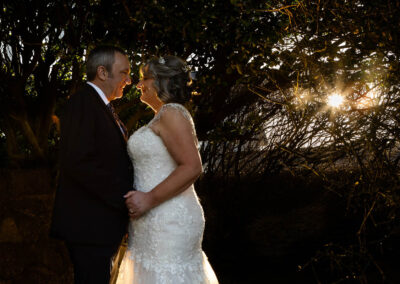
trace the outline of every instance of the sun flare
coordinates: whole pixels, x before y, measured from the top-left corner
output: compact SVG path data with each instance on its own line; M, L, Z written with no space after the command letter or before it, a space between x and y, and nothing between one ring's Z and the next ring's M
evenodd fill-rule
M333 94L328 97L328 105L332 107L338 107L342 104L344 100L343 96L337 94Z
M358 108L363 109L371 108L379 103L378 93L374 90L370 90L358 100Z

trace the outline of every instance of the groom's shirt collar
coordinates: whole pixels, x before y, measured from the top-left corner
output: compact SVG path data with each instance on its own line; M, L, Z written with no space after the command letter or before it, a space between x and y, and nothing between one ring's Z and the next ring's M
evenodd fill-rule
M110 103L108 99L107 98L104 93L98 86L91 82L87 82L87 84L88 84L94 88L98 94L105 104L106 105L108 105Z

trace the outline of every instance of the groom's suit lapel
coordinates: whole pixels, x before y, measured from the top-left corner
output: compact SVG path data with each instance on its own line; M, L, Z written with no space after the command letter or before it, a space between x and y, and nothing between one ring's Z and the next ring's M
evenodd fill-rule
M127 142L126 138L124 136L121 131L120 127L112 114L102 100L93 87L87 84L86 83L86 87L88 90L89 95L93 96L96 102L105 114L112 122L117 129L123 144L126 144Z

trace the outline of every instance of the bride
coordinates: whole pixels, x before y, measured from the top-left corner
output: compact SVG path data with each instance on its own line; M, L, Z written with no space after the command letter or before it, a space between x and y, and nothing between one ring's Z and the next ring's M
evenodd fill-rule
M138 190L128 192L125 196L130 215L128 248L121 264L116 284L174 284L178 283L193 284L214 284L218 281L201 247L205 222L202 208L195 192L193 184L203 170L197 146L197 139L192 117L183 105L191 97L187 85L190 81L186 63L174 55L150 59L140 70L141 79L137 86L141 91L141 100L152 108L155 115L148 125L139 129L128 139L128 151L134 166L134 187Z

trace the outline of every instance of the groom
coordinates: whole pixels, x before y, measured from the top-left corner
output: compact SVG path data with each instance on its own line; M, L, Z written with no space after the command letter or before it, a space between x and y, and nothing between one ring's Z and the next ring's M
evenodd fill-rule
M133 185L133 172L131 163L127 154L126 145L127 136L126 129L109 103L113 100L122 97L124 86L131 84L129 61L124 51L116 47L108 46L101 46L94 49L89 55L86 65L88 82L70 98L66 105L61 122L60 161L60 175L59 186L57 190L51 231L52 235L64 239L74 267L75 283L92 284L109 283L110 275L110 260L117 249L126 231L129 217L125 203L124 194L131 190Z

